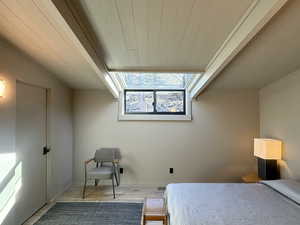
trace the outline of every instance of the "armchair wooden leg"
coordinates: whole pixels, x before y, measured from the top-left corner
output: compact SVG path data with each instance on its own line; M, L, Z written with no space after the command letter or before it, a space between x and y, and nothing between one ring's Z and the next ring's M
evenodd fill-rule
M119 186L120 184L119 178L118 177L116 173L115 176L114 176L116 181L116 185Z
M83 190L83 194L82 198L84 199L85 198L86 184L86 182L87 184L86 179L85 180Z
M113 194L114 200L115 198L115 188L114 179L115 179L113 174L112 180Z

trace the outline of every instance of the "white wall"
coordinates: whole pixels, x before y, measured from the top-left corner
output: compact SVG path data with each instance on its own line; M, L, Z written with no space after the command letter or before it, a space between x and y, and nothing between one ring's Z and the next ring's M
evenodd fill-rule
M122 165L124 169L123 183L138 184L165 184L169 182L200 181L237 181L244 174L254 170L255 162L252 148L253 138L259 135L258 91L253 90L233 91L217 91L208 91L200 97L200 101L193 103L193 121L117 121L118 104L109 93L98 91L75 91L74 96L74 174L74 183L81 184L83 180L83 161L92 157L96 149L102 147L119 147L123 155ZM169 175L168 171L170 167L174 167L175 175Z
M52 74L48 72L29 58L16 49L0 39L0 79L4 79L7 86L6 96L0 100L0 160L6 160L7 154L15 154L16 114L16 80L20 80L24 82L41 86L46 88L50 88L51 92L50 101L50 117L49 119L50 131L49 135L52 152L48 155L48 171L49 175L48 179L49 183L48 190L48 199L52 198L57 194L63 191L72 181L72 154L73 148L72 129L72 91L55 78ZM3 224L13 225L14 212L12 209ZM0 173L6 173L5 169L0 166Z
M283 159L280 163L281 167L281 173L283 178L300 178L300 118L299 120L300 112L300 70L299 70L267 86L260 91L260 124L261 136L279 139L283 140Z

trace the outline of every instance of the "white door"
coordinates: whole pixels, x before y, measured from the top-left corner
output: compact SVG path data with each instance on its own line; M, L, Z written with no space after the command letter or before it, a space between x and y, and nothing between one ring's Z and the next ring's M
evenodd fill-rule
M22 182L20 190L17 195L16 210L16 223L17 225L21 224L31 216L46 203L46 155L43 155L43 147L46 146L46 124L47 112L46 89L17 82L17 109L16 132L17 161L21 163L22 172L21 173L21 178Z

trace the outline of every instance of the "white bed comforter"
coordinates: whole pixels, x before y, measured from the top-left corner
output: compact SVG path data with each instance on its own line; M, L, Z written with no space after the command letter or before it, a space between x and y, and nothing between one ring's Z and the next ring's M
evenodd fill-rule
M167 206L170 218L170 225L300 225L300 207L274 190L262 184L238 184L230 183L226 184L198 183L184 183L180 184L168 184L166 191Z

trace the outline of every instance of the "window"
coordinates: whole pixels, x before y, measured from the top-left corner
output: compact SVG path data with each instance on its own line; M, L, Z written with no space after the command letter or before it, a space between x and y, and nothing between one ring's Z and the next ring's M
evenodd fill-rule
M125 108L126 108L125 112L128 113L153 113L154 111L154 93L151 91L125 91Z
M156 91L156 111L159 113L185 114L185 91Z
M186 102L185 97L185 90L167 90L162 89L158 90L124 90L124 98L125 114L168 114L181 115L185 115L185 107L186 109L185 102Z
M198 73L175 73L161 72L163 73L155 72L138 72L116 71L111 73L112 79L118 84L119 96L120 96L119 103L119 114L118 119L121 120L191 120L192 102L189 96L190 94L189 89L200 76Z
M185 89L190 82L194 76L193 74L189 74L177 73L179 74L171 73L123 73L120 75L125 85L126 89Z

